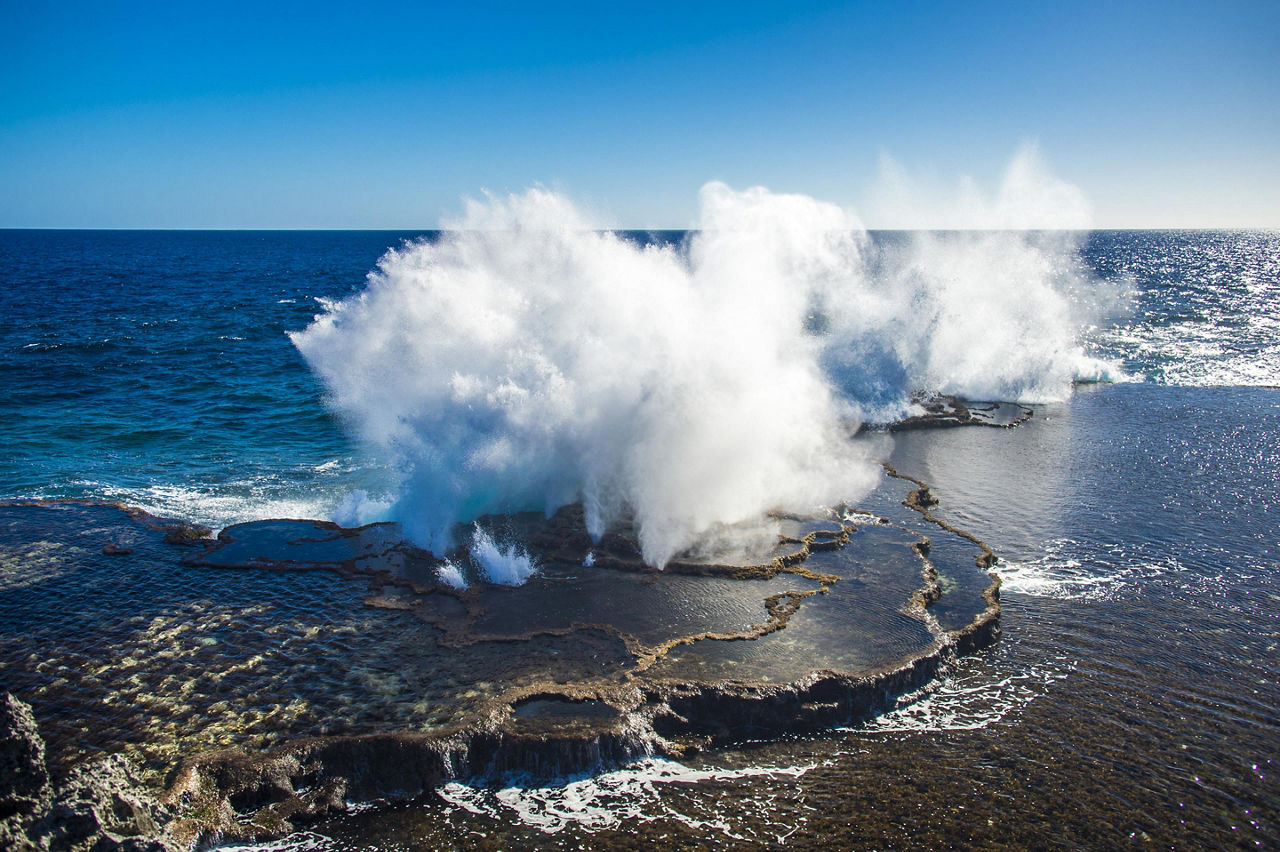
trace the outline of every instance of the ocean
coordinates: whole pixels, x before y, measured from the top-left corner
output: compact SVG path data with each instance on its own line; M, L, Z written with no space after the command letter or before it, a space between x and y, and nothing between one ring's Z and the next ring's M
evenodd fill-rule
M110 666L215 621L201 648L256 632L287 644L313 627L345 637L322 646L334 670L306 699L317 706L328 687L353 706L377 703L344 681L343 656L386 654L402 672L438 628L364 605L364 586L323 571L295 584L293 575L186 568L146 550L92 589L76 581L76 560L110 562L81 548L57 552L59 521L33 520L37 508L107 500L217 529L272 518L398 521L415 541L438 552L457 543L457 526L487 513L547 510L584 498L586 524L605 528L632 511L646 563L675 559L711 525L751 509L828 493L835 473L862 499L876 500L877 459L931 485L942 517L985 541L1000 559L1002 638L871 720L549 779L511 774L461 778L413 801L365 805L305 826L269 849L814 847L871 848L1270 848L1280 843L1280 517L1280 232L1106 231L1059 235L867 233L854 242L783 243L761 258L756 246L700 240L685 232L577 234L544 251L545 239L391 232L0 231L0 500L6 501L0 586L0 687L28 700L66 766L99 749L131 752L161 780L185 753L211 747L263 748L331 730L284 695L214 735L202 710L165 720L164 737L140 731L139 698L100 728L76 718L113 699ZM893 422L933 390L968 398L1020 401L1033 415L1012 429L966 427L866 434L846 458L832 422ZM157 694L189 692L204 658L194 658L141 685ZM332 730L356 734L409 718L390 704ZM816 283L796 309L769 282L799 277ZM407 675L390 687L368 671L367 690L413 691ZM486 567L459 565L459 581L483 586ZM231 690L264 691L270 683L251 672ZM784 336L771 323L794 309L801 320ZM412 717L419 727L446 724L426 709ZM859 290L839 289L856 258Z

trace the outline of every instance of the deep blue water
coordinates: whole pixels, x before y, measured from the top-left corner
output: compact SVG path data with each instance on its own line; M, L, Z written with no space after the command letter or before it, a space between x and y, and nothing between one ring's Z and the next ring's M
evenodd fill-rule
M0 444L0 497L112 498L217 526L263 516L328 516L350 491L386 489L388 474L361 453L323 402L323 389L287 336L323 310L321 300L344 298L360 290L384 250L430 232L172 232L0 230ZM1132 291L1132 306L1084 333L1092 353L1113 360L1136 377L1168 385L1280 385L1280 236L1273 232L1095 232L1083 244L1080 257L1098 279ZM680 231L634 237L677 243ZM900 235L872 235L890 247Z
M384 249L416 235L386 232L245 232L7 231L0 234L0 317L0 379L5 389L0 416L7 452L0 466L0 488L6 496L113 497L220 525L256 514L270 504L292 512L324 511L335 495L334 481L352 473L352 449L340 426L321 405L322 390L284 333L304 327L320 309L316 297L341 297L359 288Z

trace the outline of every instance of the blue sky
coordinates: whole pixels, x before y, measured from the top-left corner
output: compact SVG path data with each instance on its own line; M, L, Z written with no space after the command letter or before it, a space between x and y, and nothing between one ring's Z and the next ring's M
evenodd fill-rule
M874 227L877 176L886 155L940 195L963 174L991 187L1016 149L1031 139L1057 176L1083 189L1098 227L1280 227L1280 2L985 2L588 4L510 3L43 3L0 1L0 227L430 228L482 190L517 191L537 183L565 191L621 227L686 227L697 217L697 190L708 179L809 194L856 209Z

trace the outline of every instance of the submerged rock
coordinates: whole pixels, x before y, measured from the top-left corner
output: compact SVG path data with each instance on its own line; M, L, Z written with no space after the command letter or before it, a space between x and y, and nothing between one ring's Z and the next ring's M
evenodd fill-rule
M542 657L542 679L528 686L508 685L489 694L474 713L436 730L302 739L257 753L234 749L194 756L184 763L169 793L188 818L182 831L259 840L286 833L355 801L415 798L451 780L504 777L551 778L602 770L654 755L675 758L735 742L813 732L870 718L935 678L956 656L987 646L999 636L998 579L985 573L994 557L984 543L931 514L936 502L926 484L886 467L886 487L894 493L897 520L844 508L815 518L779 518L778 548L764 550L757 561L676 560L661 573L628 558L626 531L594 545L581 533L580 514L573 506L537 523L527 538L547 562L539 577L519 589L475 586L464 592L380 581L372 605L414 614L439 629L453 660L494 673L535 651L540 637L619 639L630 657L612 660L593 673L558 668L557 656ZM927 611L943 594L927 537L917 527L957 539L969 548L969 567L988 579L973 616L955 629L942 627ZM371 532L303 529L288 539L271 538L274 549L298 554L282 564L356 576L364 554L381 550L358 542ZM252 525L243 526L229 545L214 545L200 559L231 568L231 556L247 557L242 567L279 567L261 562ZM705 604L740 599L742 604L719 613ZM597 558L583 564L589 547Z

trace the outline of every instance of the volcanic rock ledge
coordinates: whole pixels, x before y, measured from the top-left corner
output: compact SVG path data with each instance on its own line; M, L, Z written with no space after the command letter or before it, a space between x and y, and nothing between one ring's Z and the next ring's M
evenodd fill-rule
M933 638L925 647L893 663L854 670L818 668L787 682L729 678L670 677L654 673L649 666L674 648L709 642L734 644L789 629L787 619L843 581L839 576L803 567L806 557L856 539L865 523L908 531L881 519L846 513L859 523L823 521L800 537L783 537L786 553L759 565L712 566L689 563L676 570L701 575L726 574L743 578L776 577L790 571L810 585L804 591L771 598L768 619L736 634L687 636L652 644L611 625L575 623L492 635L476 626L486 609L473 593L448 594L461 600L468 613L440 616L431 609L443 590L417 587L396 605L444 627L453 647L464 649L495 643L519 643L548 632L613 631L635 656L636 665L601 677L539 682L501 692L460 723L434 730L303 738L260 754L233 749L193 756L174 775L165 799L178 815L171 830L181 838L267 839L361 801L412 799L454 779L497 779L513 771L537 778L551 778L620 765L646 756L680 757L733 742L827 729L865 720L891 707L897 698L937 678L956 657L989 646L999 638L999 580L993 573L982 596L986 607L964 628L945 632L928 616L927 607L941 595L927 537L911 532L918 568L916 588L901 610L927 625ZM926 484L886 467L888 477L915 485L902 504L945 535L956 535L976 545L975 567L985 572L996 559L984 542L932 515L935 502ZM578 535L573 519L559 516L550 522L561 545ZM609 558L598 569L628 574L644 570L630 559ZM202 558L218 562L217 550ZM352 562L339 569L349 576ZM580 564L581 553L567 554ZM611 550L624 551L621 540Z
M391 524L348 530L317 521L275 520L229 527L219 535L108 504L8 504L0 549L10 585L0 613L14 628L0 642L8 687L34 705L47 741L40 740L30 709L11 698L0 709L6 735L0 753L0 845L20 849L169 849L222 841L270 839L364 801L412 799L453 780L491 781L513 772L542 780L615 766L650 755L676 758L734 742L828 729L870 718L942 674L955 657L989 645L999 637L999 586L990 547L940 517L928 485L887 467L872 511L842 506L809 517L775 516L777 535L749 553L711 558L685 554L661 572L645 566L625 524L595 543L585 534L580 509L487 521L527 544L541 562L539 574L517 589L478 582L463 591L439 582L439 560L405 543ZM972 580L947 628L929 611L959 571ZM73 601L84 623L51 616L50 600ZM123 756L89 757L100 750L124 753L145 773L149 789Z
M61 784L51 784L44 757L45 748L29 706L7 693L0 700L0 846L13 852L79 852L86 849L96 852L175 852L185 847L170 835L166 828L174 813L156 801L136 777L128 761L120 755L104 756L76 768Z

